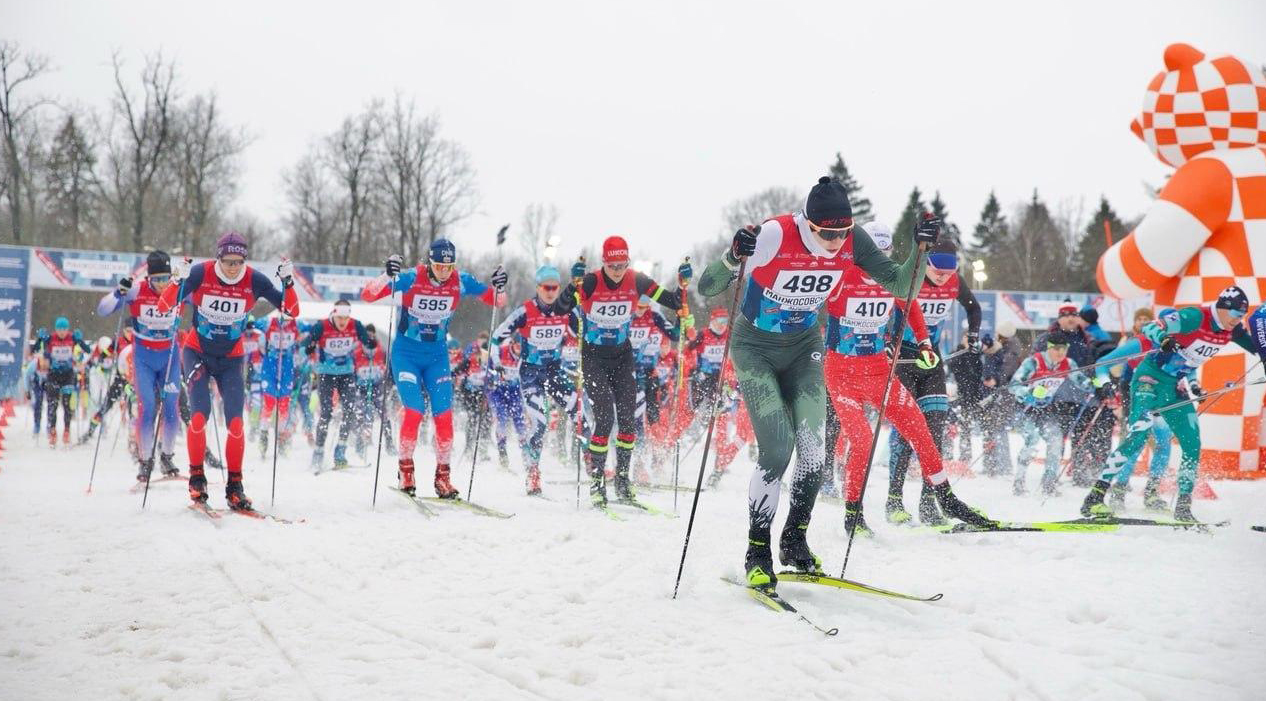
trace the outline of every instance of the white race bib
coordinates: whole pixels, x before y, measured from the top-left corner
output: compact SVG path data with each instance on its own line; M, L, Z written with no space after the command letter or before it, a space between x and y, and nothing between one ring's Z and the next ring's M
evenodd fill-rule
M563 342L565 335L565 327L562 325L537 325L532 327L527 337L532 346L542 350L553 350L558 348Z
M280 332L274 331L269 333L268 342L269 347L275 349L288 349L292 347L296 340L295 333L291 331Z
M326 355L339 357L349 355L354 349L357 342L356 338L348 336L337 336L323 339L323 345Z
M604 328L618 328L626 324L631 318L633 305L632 301L614 301L610 302L601 302L593 304L588 314L587 318L598 326Z
M802 270L791 271L780 270L772 286L765 290L765 297L779 304L782 309L790 311L813 311L820 307L831 294L843 273L837 270L820 270L816 271Z
M893 297L857 298L850 297L846 301L844 320L846 325L860 334L875 334L882 328L889 318L893 307Z
M51 360L59 362L67 362L72 360L73 356L73 346L52 346L50 350Z
M215 325L229 325L238 323L247 317L249 310L245 300L240 298L206 294L202 298L198 308L199 314Z
M143 304L139 306L137 320L142 326L151 331L160 332L164 332L169 330L173 327L176 318L174 310L170 310L164 314L158 311L157 305L151 304Z
M644 326L634 326L630 328L629 339L632 347L636 349L640 348L650 340L650 336L651 328Z
M1203 339L1197 339L1191 343L1181 348L1179 353L1187 364L1194 368L1200 366L1221 351L1222 344L1213 343Z
M723 344L710 344L704 346L702 353L702 358L711 363L720 363L724 357L724 351L725 349Z
M454 307L454 299L450 296L417 295L413 297L411 305L408 310L411 317L424 324L437 324L442 322L452 315Z
M925 323L929 328L938 325L948 319L951 309L951 300L947 299L921 299L919 301L921 311L924 317Z

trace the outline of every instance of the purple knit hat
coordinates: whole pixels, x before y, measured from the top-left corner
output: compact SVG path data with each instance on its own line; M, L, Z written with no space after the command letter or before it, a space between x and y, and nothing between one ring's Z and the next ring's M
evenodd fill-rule
M239 255L246 259L248 252L248 245L243 236L236 232L227 232L218 239L216 246L217 250L216 258L221 258L227 255Z

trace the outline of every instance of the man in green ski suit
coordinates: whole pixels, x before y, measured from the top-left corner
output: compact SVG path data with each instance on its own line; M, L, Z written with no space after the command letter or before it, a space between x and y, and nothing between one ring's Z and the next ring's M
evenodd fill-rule
M1195 371L1230 341L1253 353L1259 352L1250 334L1240 323L1249 305L1247 296L1239 286L1231 286L1222 291L1216 301L1206 306L1162 310L1156 320L1143 328L1143 336L1157 348L1147 355L1136 368L1130 388L1130 412L1125 425L1129 433L1108 457L1105 467L1083 502L1081 513L1086 516L1110 517L1113 513L1104 503L1105 492L1120 470L1134 463L1125 457L1137 455L1147 438L1159 409L1183 401L1178 392L1178 381L1185 378L1193 400L1203 394L1195 379ZM1196 481L1201 445L1197 414L1192 401L1158 412L1172 430L1182 453L1178 474L1178 494L1174 515L1174 520L1195 522L1191 509L1192 494Z
M759 448L758 466L749 485L749 534L745 568L750 587L772 588L777 580L772 563L770 536L779 498L781 481L794 447L797 457L788 516L780 538L780 561L801 571L821 572L821 560L809 550L805 534L823 475L826 392L823 368L824 346L817 312L837 288L845 271L855 264L896 297L907 298L911 281L923 279L922 257L915 255L900 266L881 253L866 232L854 226L850 203L841 184L824 176L812 189L802 211L770 218L762 226L739 229L724 257L708 266L698 286L704 296L719 296L737 279L740 259L747 258L739 313L732 323L731 357ZM975 523L988 521L957 499L944 483L937 490L945 514ZM922 246L930 246L938 237L941 223L929 215L914 231L903 234Z

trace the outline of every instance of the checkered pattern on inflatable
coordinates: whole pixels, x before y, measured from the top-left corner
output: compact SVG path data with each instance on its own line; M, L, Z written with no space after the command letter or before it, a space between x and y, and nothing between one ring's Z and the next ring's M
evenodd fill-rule
M1098 263L1098 283L1106 294L1126 299L1153 291L1157 307L1210 303L1229 284L1241 285L1255 306L1266 300L1266 77L1259 65L1230 56L1209 57L1187 44L1173 44L1164 51L1165 70L1152 79L1144 98L1143 112L1130 126L1160 160L1177 168L1135 231L1109 249ZM1229 477L1266 477L1266 431L1260 430L1266 388L1259 386L1228 394L1201 415L1201 475ZM1199 378L1204 387L1214 389L1239 378L1257 362L1233 345L1203 366ZM1259 367L1249 377L1262 377Z

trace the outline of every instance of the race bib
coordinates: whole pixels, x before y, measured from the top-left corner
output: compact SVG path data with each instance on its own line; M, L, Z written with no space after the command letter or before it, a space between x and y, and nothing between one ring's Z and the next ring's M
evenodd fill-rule
M73 347L69 346L52 346L50 349L51 360L58 362L68 362L72 360L73 356Z
M454 298L450 296L417 295L413 297L411 304L408 309L410 316L424 324L437 324L442 322L452 315L454 307Z
M245 319L249 312L245 299L207 294L202 297L198 309L201 316L213 324L220 325L232 325Z
M612 302L600 302L593 305L587 316L593 323L602 328L618 328L624 326L631 318L633 303L629 301L614 301Z
M293 346L296 340L294 332L287 331L285 332L270 332L268 339L268 343L271 348L288 349Z
M1048 396L1053 395L1064 383L1067 377L1061 376L1059 377L1047 377L1039 379L1033 383L1036 386L1040 386L1047 390Z
M1202 339L1198 339L1190 344L1183 347L1178 351L1186 363L1193 368L1200 366L1218 353L1221 349L1223 345L1214 343Z
M168 331L173 327L176 317L173 309L164 314L158 311L157 305L151 304L141 304L138 310L139 314L136 318L138 322L148 330L158 332Z
M565 335L565 327L562 325L538 325L531 328L528 335L528 339L533 347L543 350L553 350L558 348L563 342Z
M377 381L383 377L383 367L370 364L357 368L356 373L359 379L366 381Z
M842 276L842 271L835 270L809 271L796 271L780 270L772 286L765 290L764 296L780 305L782 309L790 311L814 311L824 303Z
M930 327L938 325L944 321L949 317L951 309L951 300L945 299L920 299L919 302L921 311L924 317L926 325Z
M893 305L893 298L888 297L880 298L847 298L844 319L847 326L861 334L877 334L889 318Z
M639 348L646 344L650 339L651 327L638 326L630 328L629 337L631 345L635 348Z
M711 344L704 346L702 353L702 357L705 361L716 364L720 363L723 359L725 349L723 344Z
M351 353L354 349L356 345L357 339L349 336L339 336L323 339L323 347L326 355L331 356L345 356Z

